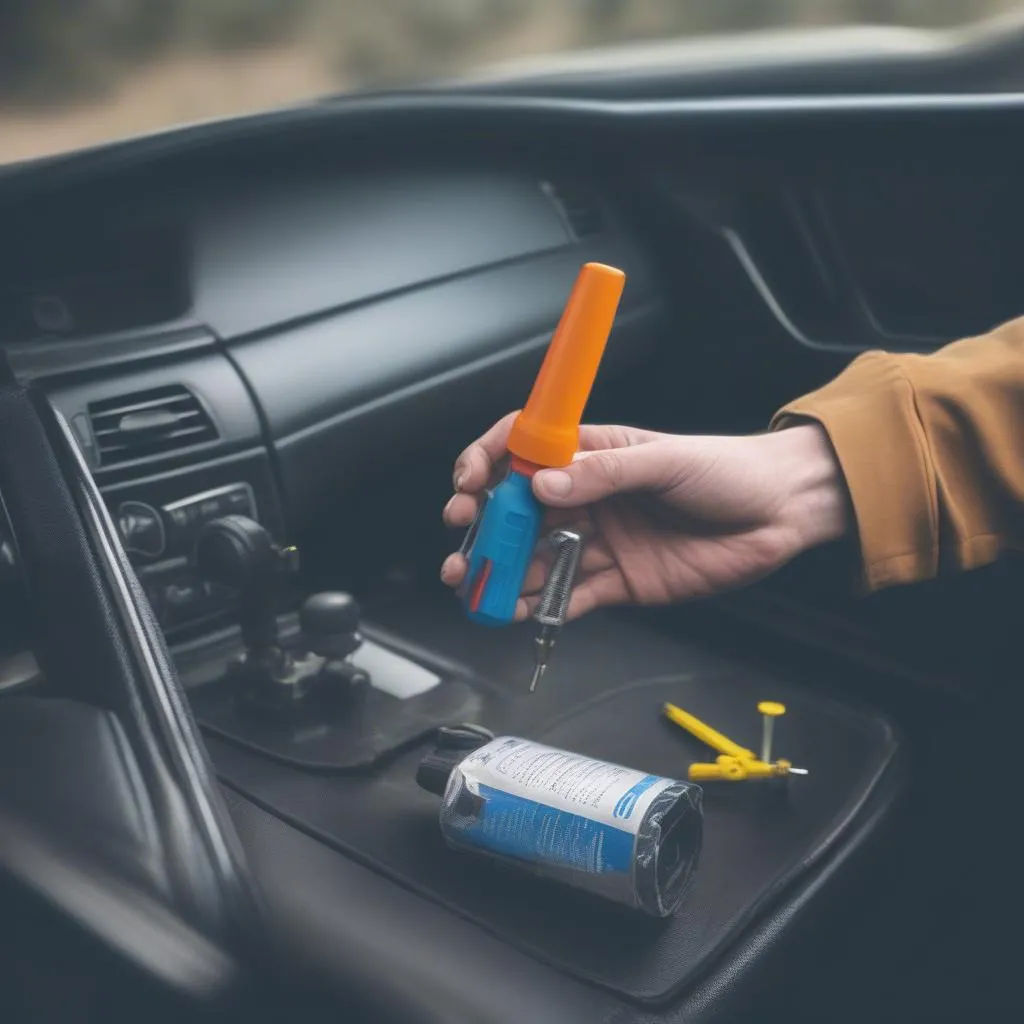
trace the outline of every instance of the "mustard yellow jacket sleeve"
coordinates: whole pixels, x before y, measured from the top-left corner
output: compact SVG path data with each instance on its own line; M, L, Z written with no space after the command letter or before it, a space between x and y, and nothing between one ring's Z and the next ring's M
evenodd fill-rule
M1024 549L1024 317L1004 324L987 334L954 342L931 354L895 354L872 350L857 357L841 374L820 389L786 405L773 416L772 429L783 427L794 418L817 420L830 436L848 486L856 521L865 587L869 590L929 579L948 571L973 569L991 562L1007 550Z

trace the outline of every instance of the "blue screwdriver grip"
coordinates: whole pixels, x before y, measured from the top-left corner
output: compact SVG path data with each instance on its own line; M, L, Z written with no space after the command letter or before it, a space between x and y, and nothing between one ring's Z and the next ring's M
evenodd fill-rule
M514 621L515 610L536 545L545 510L533 494L531 478L513 469L495 488L483 509L467 556L469 564L462 593L463 606L470 621L494 627L508 625Z

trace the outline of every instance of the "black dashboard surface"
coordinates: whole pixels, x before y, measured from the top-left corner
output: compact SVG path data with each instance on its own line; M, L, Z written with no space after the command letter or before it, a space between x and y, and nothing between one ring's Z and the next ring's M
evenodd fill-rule
M201 389L214 418L258 417L300 519L309 519L324 491L310 484L310 470L324 457L344 458L355 451L351 426L380 423L380 404L430 421L459 398L497 410L516 405L579 264L590 258L619 263L630 273L624 309L634 337L649 338L670 315L677 340L701 369L736 352L752 367L777 361L819 380L865 347L926 349L1014 314L1016 281L1004 253L1024 221L1015 190L1021 156L1013 128L1022 102L1014 96L613 102L429 94L348 102L192 130L7 175L0 190L0 211L12 226L0 262L19 271L5 276L6 352L21 376L43 378L70 419L88 410L75 374L105 393L139 387L126 375L148 361L152 382L194 384L199 352L221 350L237 382L205 373ZM138 323L127 326L116 298L140 289L124 269L141 238L163 255L151 261L153 280L174 277L176 292L138 303ZM746 318L745 337L710 337L731 305ZM108 316L80 296L108 267ZM191 463L230 451L233 432L216 446L184 454ZM183 462L169 456L135 468L142 477ZM961 279L960 301L950 305L951 281ZM422 407L424 387L445 399ZM632 361L644 359L635 339L628 344Z
M557 209L537 182L523 176L425 169L393 173L383 169L371 175L341 171L301 175L205 198L193 211L194 315L227 340L334 309L339 309L470 272L568 246L573 240ZM287 273L288 287L280 287L282 269Z

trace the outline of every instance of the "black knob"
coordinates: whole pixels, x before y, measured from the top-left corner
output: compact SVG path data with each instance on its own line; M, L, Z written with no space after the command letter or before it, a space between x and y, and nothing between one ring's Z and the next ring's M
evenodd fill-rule
M339 592L325 592L313 595L304 602L300 612L300 622L302 631L309 649L315 653L328 658L344 658L357 649L362 641L358 634L361 612L358 604L350 594Z
M159 513L151 506L140 502L129 501L121 504L118 511L118 525L123 545L127 553L158 559L166 550L166 534L163 520Z
M196 542L195 557L200 574L210 582L237 590L244 590L268 578L273 571L278 559L278 552L268 532L256 521L240 515L232 515L210 521L202 527Z
M452 771L469 753L482 747L495 738L493 733L481 726L468 723L456 726L443 727L438 730L435 748L423 758L417 770L416 781L420 787L439 796L444 795ZM471 806L458 809L468 814L476 813L477 808ZM472 802L472 794L466 794Z
M351 633L357 631L360 623L361 612L358 603L350 594L339 592L325 592L313 595L304 602L301 612L301 621L304 629L316 633Z
M241 515L230 515L207 522L202 528L196 542L195 557L199 573L206 581L238 592L240 600L239 617L243 640L249 653L264 652L276 645L278 636L276 614L282 573L297 568L297 553L294 548L278 549L267 531L256 521Z

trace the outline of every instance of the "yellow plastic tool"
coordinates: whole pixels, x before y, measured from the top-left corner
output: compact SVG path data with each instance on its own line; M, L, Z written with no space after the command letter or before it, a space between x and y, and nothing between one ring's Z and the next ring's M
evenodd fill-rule
M719 753L715 763L691 763L688 774L689 780L697 782L758 780L787 777L792 774L807 775L807 769L794 768L788 760L781 759L771 762L771 744L774 719L786 713L784 705L774 702L760 702L757 710L762 714L764 725L761 759L753 751L744 748L683 709L669 702L664 705L664 713L671 721Z

